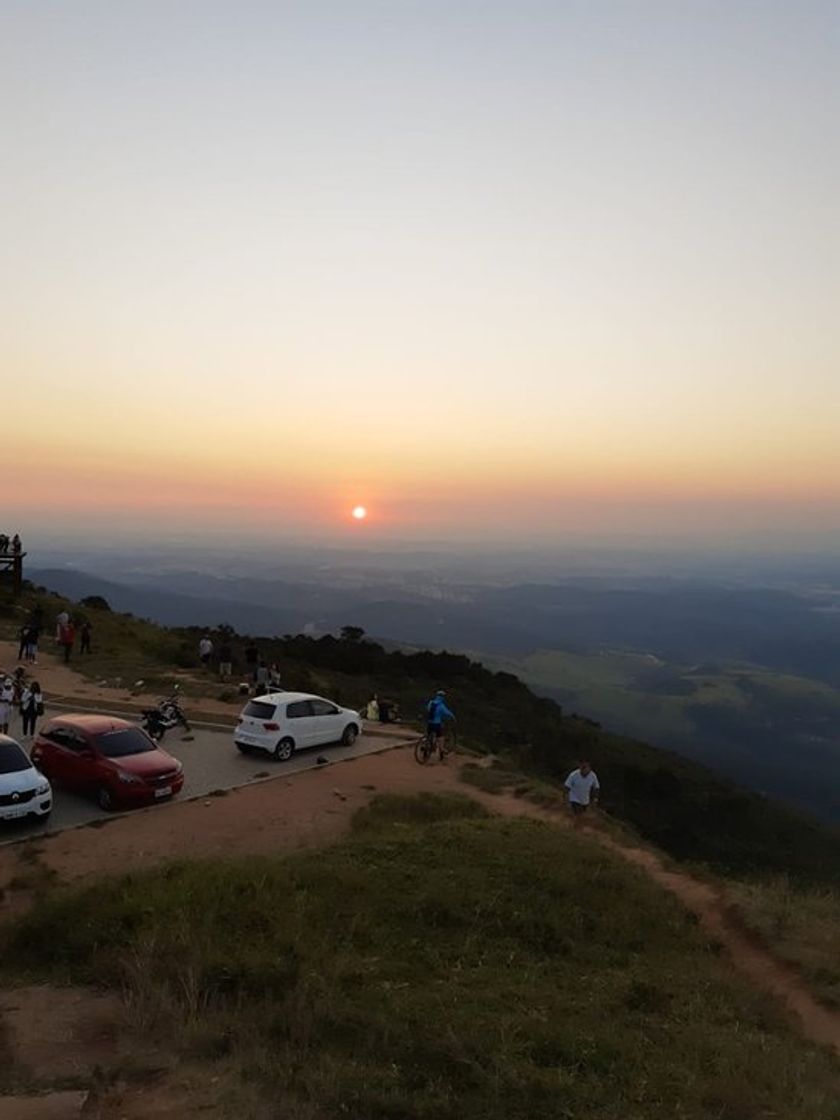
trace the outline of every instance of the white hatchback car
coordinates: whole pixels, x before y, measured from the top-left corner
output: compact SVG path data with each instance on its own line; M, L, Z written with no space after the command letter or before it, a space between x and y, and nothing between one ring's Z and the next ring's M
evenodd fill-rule
M295 751L334 742L350 746L361 732L362 719L357 711L340 707L334 703L321 697L299 692L281 692L263 695L252 699L243 710L234 733L235 744L240 751L263 750L279 761L287 761Z
M42 773L35 768L23 748L13 739L6 735L0 735L0 820L16 820L28 817L45 820L52 810L52 791L49 783Z

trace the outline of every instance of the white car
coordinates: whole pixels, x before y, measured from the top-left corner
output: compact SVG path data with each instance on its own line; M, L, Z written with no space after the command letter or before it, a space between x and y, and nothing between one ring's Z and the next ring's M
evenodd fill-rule
M236 747L245 754L256 749L272 754L277 761L287 761L295 751L338 741L349 747L361 732L362 720L357 711L343 708L324 698L301 692L281 692L263 695L252 699L242 711L234 735Z
M23 749L15 740L6 735L0 735L0 820L15 820L31 816L42 820L48 817L52 808L52 791L48 781L41 772L36 769Z

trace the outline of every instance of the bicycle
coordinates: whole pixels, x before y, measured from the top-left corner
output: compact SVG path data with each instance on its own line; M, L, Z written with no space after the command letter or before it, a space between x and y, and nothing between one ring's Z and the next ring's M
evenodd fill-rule
M456 734L454 728L449 727L438 736L428 729L414 744L414 756L416 761L422 765L426 764L437 751L441 762L454 751L456 746Z

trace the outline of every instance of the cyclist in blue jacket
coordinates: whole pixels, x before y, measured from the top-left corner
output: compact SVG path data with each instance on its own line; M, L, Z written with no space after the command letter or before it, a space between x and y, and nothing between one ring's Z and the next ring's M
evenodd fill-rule
M445 702L445 690L439 689L427 705L427 734L432 738L442 760L443 757L443 722L447 719L455 720L455 716Z

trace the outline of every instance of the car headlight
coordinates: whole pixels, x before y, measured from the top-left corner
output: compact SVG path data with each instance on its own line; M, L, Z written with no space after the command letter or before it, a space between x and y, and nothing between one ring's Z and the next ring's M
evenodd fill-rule
M126 772L117 770L117 778L122 782L130 784L142 784L142 779L136 775Z
M50 787L49 783L45 781L35 789L35 796L41 796L50 793Z
M179 759L172 757L175 764L176 770L179 773L183 771L183 765Z

